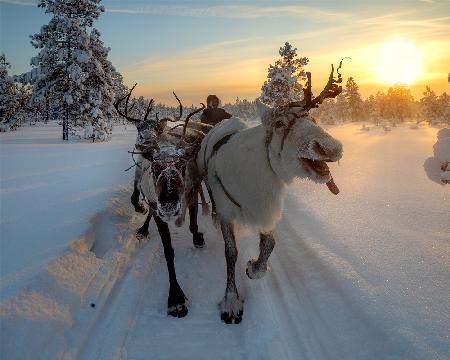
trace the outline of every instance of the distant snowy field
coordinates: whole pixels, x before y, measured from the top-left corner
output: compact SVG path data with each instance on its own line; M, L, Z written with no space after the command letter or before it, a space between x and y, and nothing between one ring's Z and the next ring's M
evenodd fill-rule
M59 138L61 130L53 125L26 127L18 131L0 135L1 183L1 267L0 300L2 359L399 359L449 359L450 349L450 187L428 178L437 129L404 125L387 132L380 128L361 130L361 124L348 124L329 129L330 133L344 143L344 156L340 163L331 165L334 178L342 192L335 197L322 185L300 180L292 185L288 194L283 218L276 230L278 243L269 262L271 270L263 280L249 280L245 275L245 263L258 252L257 235L241 233L238 240L237 282L245 300L244 319L240 325L224 325L220 320L217 305L223 295L225 284L225 263L221 235L208 218L202 217L199 222L207 242L206 249L194 249L187 228L172 228L179 281L189 299L189 314L183 320L166 316L168 284L165 262L155 224L151 223L149 240L139 244L133 234L145 218L133 212L129 200L133 171L123 172L132 163L127 150L132 148L135 138L134 127L116 127L112 142L100 144L73 142L65 145Z

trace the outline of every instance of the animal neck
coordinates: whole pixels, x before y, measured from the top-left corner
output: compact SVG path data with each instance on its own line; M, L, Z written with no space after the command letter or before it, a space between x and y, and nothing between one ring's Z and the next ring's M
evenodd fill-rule
M284 155L286 139L288 134L281 136L272 129L268 129L270 130L266 130L266 135L264 141L265 156L268 166L274 175L279 178L279 180L286 184L288 184L292 182L295 176L294 174L291 174L285 170L284 166L285 157Z

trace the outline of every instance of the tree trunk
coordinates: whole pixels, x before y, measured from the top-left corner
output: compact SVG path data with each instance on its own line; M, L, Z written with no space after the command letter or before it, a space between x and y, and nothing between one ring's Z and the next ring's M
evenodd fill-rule
M65 118L63 120L63 140L69 141L68 140L68 107L66 103L65 105Z
M45 104L46 108L45 113L45 119L44 123L47 124L49 120L50 112L49 106L50 107L48 98L47 97Z

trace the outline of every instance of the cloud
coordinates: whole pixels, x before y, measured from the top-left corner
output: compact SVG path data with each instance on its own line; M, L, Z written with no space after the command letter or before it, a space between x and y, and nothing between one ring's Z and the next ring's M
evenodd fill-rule
M252 5L216 5L200 6L193 3L189 5L175 5L165 4L145 5L129 4L125 6L106 6L106 11L118 13L150 15L173 16L204 17L238 18L247 19L266 17L304 17L313 18L317 20L330 20L338 18L343 18L351 15L335 11L322 9L317 7L298 5L274 5L270 6Z
M27 6L37 6L38 4L38 2L33 0L0 0L0 3L10 4L14 5Z

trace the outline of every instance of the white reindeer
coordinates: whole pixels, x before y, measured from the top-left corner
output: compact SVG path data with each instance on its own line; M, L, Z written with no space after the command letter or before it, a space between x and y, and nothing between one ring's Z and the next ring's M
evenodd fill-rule
M304 91L304 101L300 103L293 103L283 108L275 109L257 100L257 108L262 124L251 129L237 117L222 121L204 138L197 159L198 170L204 178L215 206L216 215L219 222L225 243L225 252L227 267L227 279L225 295L220 304L221 319L228 324L242 322L243 302L238 292L235 282L235 265L238 253L235 240L235 225L241 225L251 228L260 233L259 258L248 261L246 272L249 278L254 279L263 277L267 270L267 262L276 242L272 231L280 218L287 186L296 178L308 178L318 183L327 183L330 190L337 195L339 191L332 178L326 162L338 161L342 155L342 144L324 131L307 113L310 109L319 105L325 98L336 97L343 89L338 84L343 80L337 68L338 80L334 79L334 66L332 70L327 85L320 95L313 99L311 91L311 76L308 72L308 84Z

